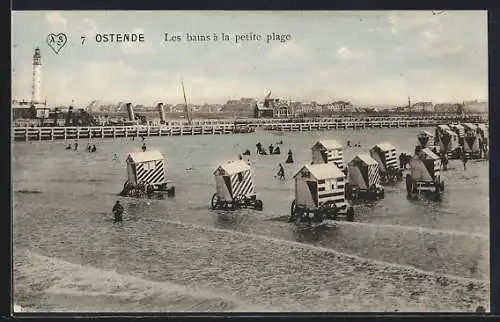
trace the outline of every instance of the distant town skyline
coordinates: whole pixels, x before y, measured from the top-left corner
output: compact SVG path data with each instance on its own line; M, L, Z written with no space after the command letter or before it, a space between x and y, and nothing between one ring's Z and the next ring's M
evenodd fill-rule
M437 14L430 11L385 12L127 12L12 12L12 98L20 100L31 98L32 60L35 47L40 47L42 56L41 99L53 105L88 105L93 99L107 103L129 101L135 104L152 105L161 102L176 104L183 102L181 79L185 84L188 104L224 104L227 100L249 97L261 100L270 90L273 97L301 101L315 101L322 103L344 100L361 105L406 105L409 95L412 101L456 102L488 99L487 11L447 11ZM291 35L290 40L268 44L264 42L166 43L163 35L167 33L213 34L277 33ZM144 33L146 41L140 44L98 44L94 38L97 33ZM67 45L56 55L46 44L47 34L62 32L68 35ZM86 36L86 43L81 45L81 36Z

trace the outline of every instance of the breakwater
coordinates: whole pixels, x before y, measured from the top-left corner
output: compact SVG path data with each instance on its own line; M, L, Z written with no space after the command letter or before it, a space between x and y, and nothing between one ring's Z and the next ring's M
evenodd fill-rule
M479 115L468 115L467 117L447 116L422 117L354 118L334 118L291 120L269 119L215 120L195 120L190 124L183 120L169 121L165 124L161 125L104 126L90 127L13 127L13 140L18 141L51 140L98 138L165 136L200 135L216 135L237 133L242 127L259 128L272 131L307 131L341 129L388 128L417 127L429 127L457 122L485 122Z

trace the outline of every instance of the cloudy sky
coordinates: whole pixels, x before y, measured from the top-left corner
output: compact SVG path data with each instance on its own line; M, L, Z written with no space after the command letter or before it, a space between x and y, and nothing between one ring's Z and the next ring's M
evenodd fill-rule
M249 97L262 98L271 90L274 96L291 99L326 101L344 99L360 104L405 104L408 95L415 101L451 102L473 99L486 99L488 94L487 15L486 11L403 12L178 12L62 11L46 12L13 12L12 25L12 97L30 99L33 49L39 45L42 53L42 97L52 104L69 104L73 98L76 104L85 104L95 99L105 101L130 101L136 104L153 104L157 102L180 103L183 99L180 83L183 78L189 103L218 103L232 98ZM265 35L273 32L292 35L288 42L248 42L235 44L233 39L227 42L164 42L164 33L180 34L184 39L187 32L194 34L242 34L250 32ZM135 33L145 33L144 44L96 43L96 33ZM47 34L61 32L68 36L67 44L57 55L47 46ZM81 35L86 37L85 43L81 44Z

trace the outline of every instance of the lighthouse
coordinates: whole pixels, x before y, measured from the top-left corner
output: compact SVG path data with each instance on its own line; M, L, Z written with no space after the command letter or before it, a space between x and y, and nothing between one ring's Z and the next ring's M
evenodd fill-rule
M40 49L37 47L34 54L33 59L33 63L32 86L32 96L31 98L32 104L36 106L36 105L41 103L41 56Z

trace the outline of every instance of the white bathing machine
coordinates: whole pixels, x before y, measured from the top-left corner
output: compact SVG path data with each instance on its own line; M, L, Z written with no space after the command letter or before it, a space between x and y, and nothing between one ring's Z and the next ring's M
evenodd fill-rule
M460 146L463 146L464 142L465 132L465 128L463 125L459 124L451 124L450 127L458 136L458 141Z
M410 161L410 172L406 177L406 186L408 195L410 196L417 193L424 192L431 192L435 194L440 194L444 189L444 183L441 179L440 171L441 165L441 158L427 148L419 149L417 148L414 155Z
M233 210L243 208L251 207L257 210L263 210L263 202L257 199L252 178L251 168L248 164L241 160L225 162L219 165L213 174L215 178L216 188L216 193L213 195L211 203L212 209L218 209Z
M359 199L370 200L376 200L384 197L384 190L380 184L381 183L381 179L379 171L379 166L377 162L367 154L361 154L356 156L347 164L348 182L346 185L346 195L348 199L353 200Z
M369 151L371 156L378 164L382 183L394 183L402 179L402 170L399 166L399 162L396 148L390 143L385 142L376 145L371 149Z
M325 163L321 164L305 165L294 175L295 183L295 198L291 206L291 210L290 221L299 222L303 220L311 220L311 214L315 222L321 222L326 219L336 219L340 216L344 215L348 221L354 221L354 210L345 199L345 184L346 178L343 172L333 163Z
M166 178L165 164L166 162L164 156L157 150L151 150L149 151L133 152L128 155L126 159L128 180L125 183L122 191L119 195L134 197L142 197L146 196L151 197L155 195L155 193L165 193L171 197L175 196L175 187L170 185L170 183Z
M419 146L423 148L433 148L435 144L434 135L428 131L422 130L417 135L417 146Z
M464 123L463 125L465 134L464 135L463 150L466 155L470 158L480 158L481 156L480 139L478 134L476 130L476 126L471 123Z
M452 129L447 125L437 125L435 129L435 137L434 135L435 141L435 145L440 145L442 135Z
M449 129L446 130L440 134L440 146L439 144L440 149L439 149L441 153L446 153L451 159L455 159L460 157L461 147L459 143L459 139L457 133Z
M343 149L342 145L335 140L331 139L324 139L316 142L312 147L312 164L334 163L340 170L344 170L345 166L343 158Z

